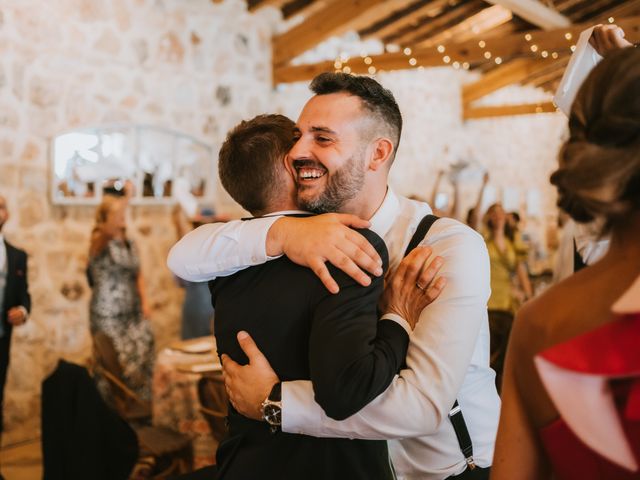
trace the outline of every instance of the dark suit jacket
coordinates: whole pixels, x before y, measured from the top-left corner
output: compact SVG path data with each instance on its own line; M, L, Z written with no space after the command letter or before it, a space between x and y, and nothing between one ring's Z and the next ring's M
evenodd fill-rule
M27 270L27 256L25 252L12 246L12 245L5 241L7 256L7 281L4 294L4 306L1 312L1 320L3 324L6 338L11 336L12 326L7 320L7 313L10 308L17 306L24 306L29 313L31 306L31 300L28 289ZM0 248L4 248L4 245L0 244Z
M108 407L100 395L93 380L85 368L61 360L53 373L42 382L42 430L43 480L127 480L138 456L138 441L135 433L127 423Z
M225 353L243 365L247 360L235 338L240 329L250 333L282 381L305 379L312 380L317 401L329 415L337 419L346 418L359 410L386 389L404 361L409 340L406 331L394 321L378 321L377 302L383 288L383 277L373 278L370 287L362 287L343 273L331 267L331 273L340 286L340 294L330 294L311 270L297 265L284 257L211 282L212 298L216 312L215 333L219 355ZM222 443L218 451L219 478L230 479L361 479L371 480L392 478L386 441L374 441L322 438L278 432L273 434L266 423L247 419L230 408L230 437ZM381 238L369 231L360 231L382 255L385 270L388 262L386 247Z
M0 311L0 320L3 326L4 335L0 340L0 433L3 429L3 417L2 413L4 390L10 355L10 344L13 325L8 322L8 312L12 307L19 306L24 306L29 313L31 306L31 301L28 289L27 274L27 256L25 252L14 247L5 241L4 243L0 241L0 248L5 248L6 245L7 276L4 294L4 303Z

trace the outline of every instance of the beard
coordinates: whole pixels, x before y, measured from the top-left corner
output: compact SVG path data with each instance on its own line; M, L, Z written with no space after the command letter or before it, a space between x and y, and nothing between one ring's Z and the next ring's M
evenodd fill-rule
M305 187L298 186L298 204L303 209L317 214L337 212L341 210L344 205L358 194L364 185L365 174L364 167L364 156L363 152L358 152L353 156L338 170L333 175L329 176L325 189L318 195L314 198L305 198L303 194Z

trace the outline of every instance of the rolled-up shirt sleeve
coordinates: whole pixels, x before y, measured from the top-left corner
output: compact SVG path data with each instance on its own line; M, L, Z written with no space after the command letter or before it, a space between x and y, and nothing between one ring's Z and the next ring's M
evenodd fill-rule
M421 313L420 320L411 336L407 356L407 368L400 371L387 390L358 412L345 420L337 421L328 417L314 401L311 383L307 381L283 382L283 399L282 425L284 431L322 437L335 437L369 439L395 439L428 435L436 431L454 403L469 367L483 322L486 322L486 304L490 293L489 280L489 262L486 247L481 237L466 226L448 219L442 219L435 223L423 244L433 247L433 254L442 256L445 262L439 274L447 278L447 285L440 297Z
M267 233L272 226L281 216L251 219L246 221L236 220L225 223L219 223L203 225L190 232L177 242L170 250L167 261L168 268L177 276L187 281L198 282L208 281L220 276L227 276L254 265L258 265L277 257L269 257L266 253L266 241Z

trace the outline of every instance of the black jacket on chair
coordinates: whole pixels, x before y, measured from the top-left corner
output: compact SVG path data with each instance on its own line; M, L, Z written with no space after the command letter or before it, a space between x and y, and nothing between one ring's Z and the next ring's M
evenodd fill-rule
M127 480L138 457L138 446L136 434L128 424L106 405L99 393L93 380L85 368L61 360L53 374L44 380L42 387L42 444L44 475L43 480Z
M316 400L332 418L343 419L355 413L386 389L404 362L409 339L405 330L394 321L378 321L377 302L383 288L383 277L373 277L370 287L362 287L342 272L331 267L331 274L340 286L340 293L335 295L328 292L311 270L297 265L285 257L212 281L210 285L216 316L214 325L218 354L225 353L242 365L248 362L236 339L237 331L246 330L270 362L281 381L312 380ZM386 442L380 441L321 438L281 432L271 433L268 423L247 419L230 407L229 436L219 447L217 458L220 479L328 479L372 480L393 478ZM385 271L389 260L383 240L372 232L364 230L362 234L371 242L383 259Z
M7 274L6 283L4 291L4 301L0 311L0 320L3 326L4 335L0 340L0 433L2 430L2 409L4 393L4 389L10 355L10 348L13 325L8 322L8 311L12 308L18 306L23 306L29 312L31 308L31 300L28 289L27 272L27 256L25 252L14 247L5 240L4 242L0 241L0 248L6 248L6 258Z

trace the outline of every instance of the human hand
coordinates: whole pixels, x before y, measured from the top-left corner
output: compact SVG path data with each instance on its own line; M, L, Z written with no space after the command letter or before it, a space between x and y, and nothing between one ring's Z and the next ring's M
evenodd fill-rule
M24 307L13 307L8 310L7 316L8 322L14 326L18 326L24 324L27 316Z
M440 277L434 281L435 276L443 265L443 259L438 256L430 260L433 250L425 245L414 249L404 258L385 286L385 291L381 298L380 307L383 314L394 313L407 320L413 330L418 322L421 312L439 296L446 284L446 278Z
M365 271L377 276L382 275L382 262L374 247L360 234L349 227L360 228L368 228L369 222L349 214L324 214L306 218L283 217L274 223L267 235L267 255L274 256L284 253L289 259L298 264L309 268L316 274L331 293L337 293L339 288L326 266L327 261L343 271L363 286L368 286L372 281Z
M237 334L238 343L250 361L247 365L241 366L224 353L221 358L226 391L230 401L236 410L243 415L254 420L262 420L262 403L269 395L274 385L280 380L271 367L268 361L260 351L247 332L241 331Z
M605 56L609 53L616 50L632 46L632 44L624 38L625 34L621 28L614 24L609 24L605 25L597 25L594 30L589 42L601 56Z

